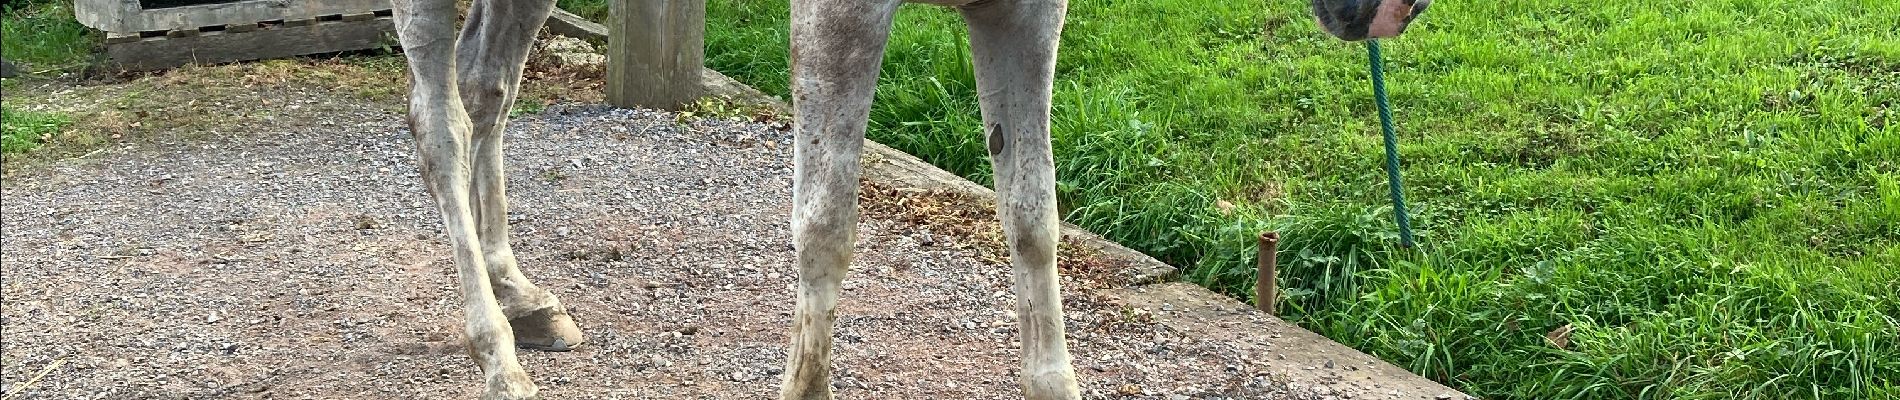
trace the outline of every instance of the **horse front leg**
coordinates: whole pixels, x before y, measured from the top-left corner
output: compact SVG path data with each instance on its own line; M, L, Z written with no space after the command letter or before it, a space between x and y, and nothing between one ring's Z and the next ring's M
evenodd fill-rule
M407 56L411 83L408 116L411 131L415 138L422 177L441 213L457 271L465 315L465 331L469 354L482 370L486 384L484 399L524 399L533 397L538 391L516 359L512 335L492 290L471 205L469 159L470 123L456 85L455 54L457 43L454 26L457 17L454 0L395 0L393 4L397 33Z

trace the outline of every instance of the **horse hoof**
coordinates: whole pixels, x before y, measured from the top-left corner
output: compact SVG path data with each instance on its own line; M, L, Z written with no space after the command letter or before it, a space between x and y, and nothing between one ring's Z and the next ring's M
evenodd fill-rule
M569 314L560 305L539 310L511 319L509 323L514 335L517 347L532 350L563 352L585 343L585 339L577 325Z

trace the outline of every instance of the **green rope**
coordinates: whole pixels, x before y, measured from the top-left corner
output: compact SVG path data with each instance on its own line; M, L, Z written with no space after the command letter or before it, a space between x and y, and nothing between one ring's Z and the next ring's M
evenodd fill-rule
M1371 75L1376 103L1383 130L1387 171L1390 193L1394 208L1394 217L1400 232L1401 245L1409 248L1415 246L1403 196L1396 136L1386 90L1384 84L1383 62L1379 45L1376 40L1367 40L1366 44L1370 61Z

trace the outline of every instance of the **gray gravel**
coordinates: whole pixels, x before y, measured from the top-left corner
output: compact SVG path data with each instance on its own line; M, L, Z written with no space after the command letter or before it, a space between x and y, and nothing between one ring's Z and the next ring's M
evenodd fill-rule
M412 143L398 115L366 108L363 112L309 116L306 126L273 126L248 134L126 145L80 160L28 167L7 177L4 187L0 328L4 328L0 384L26 398L383 398L444 399L476 397L479 375L458 344L461 317L441 225L414 167ZM569 353L522 352L522 359L547 398L758 399L772 396L781 377L794 283L788 233L790 133L762 124L716 121L679 125L670 113L558 105L515 122L507 136L515 247L528 274L563 298L591 339ZM840 314L834 378L840 399L1020 399L1008 268L913 223L870 218L860 227L859 253ZM1108 284L1069 277L1065 285L1076 364L1090 398L1209 399L1279 397L1284 394L1245 347L1206 333L1188 335L1152 324L1089 293Z

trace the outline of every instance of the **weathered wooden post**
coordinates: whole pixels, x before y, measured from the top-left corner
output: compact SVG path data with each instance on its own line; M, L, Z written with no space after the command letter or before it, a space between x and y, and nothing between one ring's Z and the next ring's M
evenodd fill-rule
M1258 235L1258 247L1257 272L1255 288L1255 302L1258 309L1271 315L1276 313L1278 300L1277 277L1277 246L1281 236L1277 232L1267 231Z
M612 0L610 4L607 79L606 95L609 103L619 107L643 107L676 110L693 102L702 95L701 72L704 62L705 0Z

